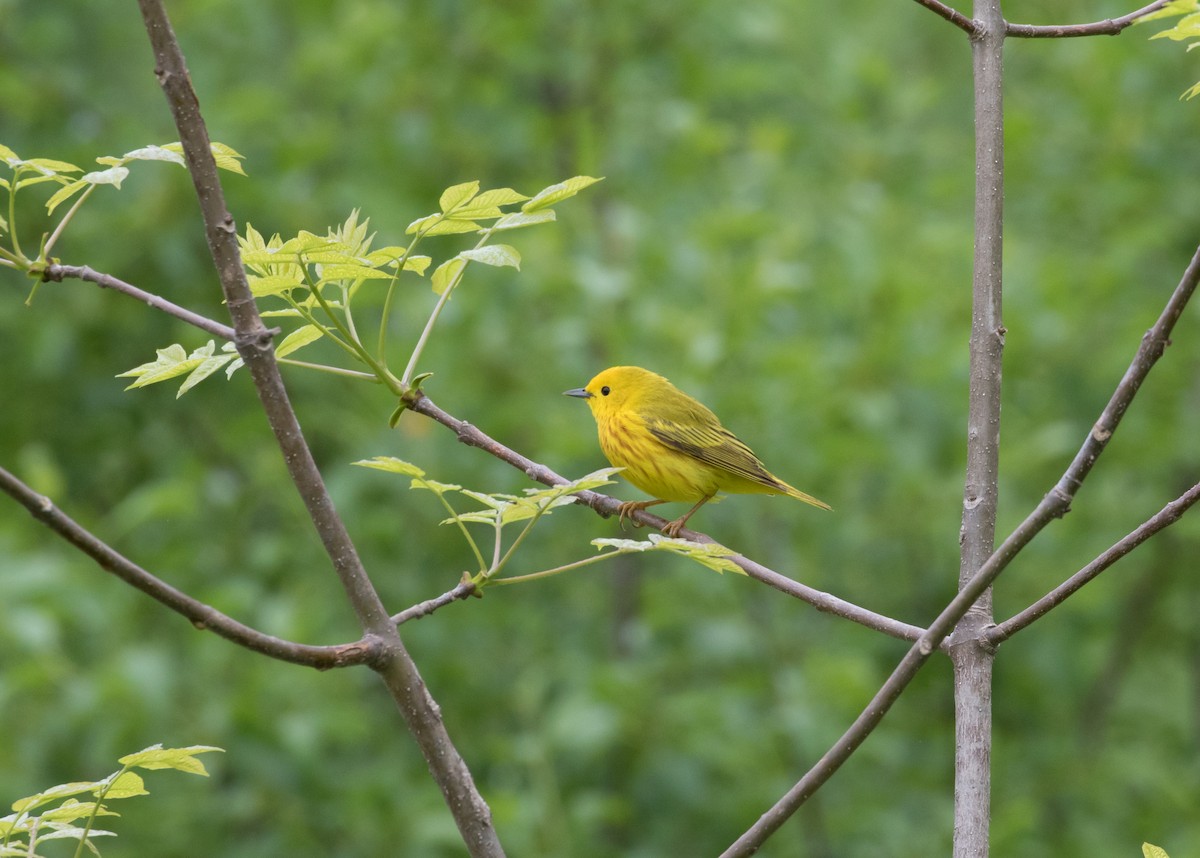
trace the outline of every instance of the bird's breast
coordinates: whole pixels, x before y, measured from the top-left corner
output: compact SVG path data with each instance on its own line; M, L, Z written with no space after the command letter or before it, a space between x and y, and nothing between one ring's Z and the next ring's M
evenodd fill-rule
M638 415L616 414L597 419L601 449L612 465L623 468L622 476L641 490L661 500L694 502L712 495L718 490L720 474L710 466L686 454L664 445L650 432L645 423Z

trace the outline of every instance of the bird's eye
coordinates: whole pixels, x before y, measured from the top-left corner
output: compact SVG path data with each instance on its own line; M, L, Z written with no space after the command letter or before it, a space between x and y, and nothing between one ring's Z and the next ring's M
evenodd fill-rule
M611 392L609 386L603 386L600 391L603 396L608 396Z

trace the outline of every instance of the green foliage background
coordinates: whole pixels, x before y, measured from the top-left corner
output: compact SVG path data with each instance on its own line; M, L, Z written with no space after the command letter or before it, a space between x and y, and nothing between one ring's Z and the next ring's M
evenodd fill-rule
M442 187L472 179L529 192L578 172L608 179L561 208L559 224L515 235L524 271L471 269L422 364L434 400L513 447L572 476L604 465L586 409L558 394L614 362L651 366L712 406L784 478L834 504L832 516L777 498L743 497L703 510L696 523L716 538L802 581L912 623L927 623L954 592L964 441L973 180L969 52L961 33L908 1L829 4L532 0L509 4L194 0L171 7L213 137L244 153L250 178L225 182L234 216L264 232L323 231L360 206L385 244L433 206ZM716 576L682 560L651 554L454 605L403 630L514 856L714 855L752 822L851 721L906 648L735 576ZM134 802L108 855L462 855L449 815L379 684L366 671L318 673L261 659L204 634L100 572L5 501L0 505L0 794L8 801L53 783L102 775L112 758L152 743L221 745L212 782L171 783L142 808ZM1055 481L1093 422L1200 239L1196 206L1197 108L1176 98L1195 77L1194 59L1137 27L1118 38L1008 44L1006 351L1001 532L1015 525ZM265 430L248 377L208 381L176 403L169 385L125 394L116 376L174 340L194 349L207 338L125 299L79 283L44 286L27 309L23 281L0 279L0 460L146 568L238 618L284 637L332 644L358 633ZM1187 519L1001 650L997 671L993 846L997 856L1132 855L1147 838L1180 855L1200 839L1200 600L1194 574L1200 523ZM413 414L388 431L392 403L372 388L289 371L297 411L378 587L394 611L452 587L470 558L431 497L349 462L397 454L442 479L489 491L520 491L526 479ZM175 140L135 5L0 0L0 139L21 154L75 161ZM953 724L949 663L935 660L851 763L762 853L776 856L945 855L951 834ZM1051 527L1003 578L995 599L1001 619L1042 594L1198 478L1200 319L1194 306L1069 517ZM223 317L188 178L171 165L141 165L121 191L99 190L57 251L218 318ZM522 564L530 572L589 554L591 537L618 535L616 523L564 508L539 527ZM1130 11L1119 2L1013 2L1006 17L1036 23L1094 20ZM416 336L433 299L424 282L407 293L399 338Z

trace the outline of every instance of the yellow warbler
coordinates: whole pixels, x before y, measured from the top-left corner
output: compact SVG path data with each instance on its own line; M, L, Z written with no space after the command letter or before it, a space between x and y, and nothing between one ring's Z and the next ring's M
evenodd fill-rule
M586 399L597 423L600 447L611 464L625 469L623 473L633 485L655 497L652 501L623 502L618 510L621 520L634 511L667 502L696 502L686 514L663 527L663 534L675 538L692 514L719 492L783 494L827 510L831 507L770 474L750 448L726 429L712 411L674 386L666 378L639 367L621 366L603 370L584 387L565 391L565 395Z

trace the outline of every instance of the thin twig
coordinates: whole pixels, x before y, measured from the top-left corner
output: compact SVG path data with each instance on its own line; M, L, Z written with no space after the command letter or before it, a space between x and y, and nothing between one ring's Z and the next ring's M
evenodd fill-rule
M958 27L972 37L978 36L979 31L979 23L939 0L915 0L921 5Z
M45 269L44 279L48 281L60 282L66 278L76 278L126 295L146 304L152 308L166 313L204 331L224 340L234 341L236 333L233 328L208 318L175 304L160 296L141 289L111 275L96 271L88 266L75 266L52 264Z
M1147 6L1123 16L1092 23L1072 25L1030 25L1006 23L1006 35L1011 37L1026 38L1069 38L1099 35L1117 35L1141 18L1166 6L1169 0L1156 0Z
M922 628L895 620L800 583L738 554L727 557L751 577L780 591L809 603L821 611L833 614L901 639L916 640L925 632ZM408 408L430 418L454 431L461 442L480 449L520 470L533 480L549 486L561 485L569 481L548 467L527 458L490 437L474 426L449 414L436 405L428 396L421 393L409 398ZM592 491L576 493L581 502L607 517L616 514L620 503L617 499ZM668 523L664 518L642 511L637 511L628 517L636 523L660 529ZM684 529L679 537L702 543L714 542L708 535Z
M474 595L478 595L476 586L468 581L464 581L449 591L438 596L412 606L392 616L391 621L398 626L410 620L420 619L431 614L438 609L459 600L462 600Z
M1063 602L1082 587L1154 535L1178 521L1188 509L1200 500L1200 484L1197 484L1182 495L1169 503L1161 510L1097 557L1060 585L1030 606L1007 620L988 629L983 636L994 647L1025 628Z
M1049 494L1055 496L1058 517L1066 513L1072 500L1115 432L1121 420L1146 377L1170 343L1170 337L1176 323L1200 283L1200 247L1197 248L1178 284L1152 327L1146 331L1130 364L1110 399L1070 465Z
M368 637L353 643L334 646L310 646L270 636L237 621L168 584L120 554L56 507L50 499L36 492L7 470L0 468L0 489L26 508L33 517L91 558L102 568L190 620L196 628L211 631L238 645L286 662L323 669L369 663L380 655L382 641Z

